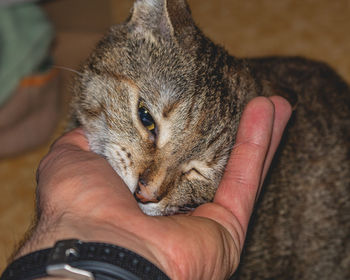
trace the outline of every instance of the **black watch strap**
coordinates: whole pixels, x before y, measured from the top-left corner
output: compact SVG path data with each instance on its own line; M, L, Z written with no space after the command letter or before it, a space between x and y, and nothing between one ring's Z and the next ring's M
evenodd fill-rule
M16 260L8 266L2 275L0 280L28 280L51 276L57 276L80 280L123 280L156 279L158 280L169 279L161 270L144 258L129 250L118 246L104 243L88 242L84 242L73 239L59 241L51 248L37 251L24 256Z

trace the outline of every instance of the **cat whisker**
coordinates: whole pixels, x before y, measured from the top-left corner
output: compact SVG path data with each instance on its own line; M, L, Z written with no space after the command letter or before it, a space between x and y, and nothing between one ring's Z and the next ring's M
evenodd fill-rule
M54 65L53 64L53 68L64 70L71 72L72 72L79 75L79 76L83 76L83 73L80 72L70 68L62 66Z

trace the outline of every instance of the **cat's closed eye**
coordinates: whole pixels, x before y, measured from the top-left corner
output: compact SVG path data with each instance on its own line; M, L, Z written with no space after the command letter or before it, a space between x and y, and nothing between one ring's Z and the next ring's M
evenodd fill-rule
M183 166L183 174L188 178L186 179L195 180L205 180L210 181L211 179L212 170L207 166L207 164L201 161L195 160L193 160Z
M185 175L186 175L188 179L203 179L203 178L207 179L200 171L195 168L194 168L190 169L191 170L185 172L185 173L182 174Z

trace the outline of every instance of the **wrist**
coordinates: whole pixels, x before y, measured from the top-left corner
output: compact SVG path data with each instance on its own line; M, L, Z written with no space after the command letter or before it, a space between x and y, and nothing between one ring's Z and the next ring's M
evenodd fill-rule
M94 280L111 279L131 280L152 279L169 279L162 271L153 264L141 256L127 249L115 245L98 242L83 242L79 240L69 239L71 240L59 240L53 247L33 252L16 260L7 267L0 279L3 280L13 280L20 279L24 280L37 279L52 276L57 277L61 277L60 279Z
M44 215L40 215L40 219L36 220L32 227L26 235L21 243L20 247L14 256L14 259L16 259L32 252L52 247L57 240L64 239L69 239L75 236L79 236L83 233L79 230L79 224L70 227L71 222L68 222L69 219L67 219L69 215L64 214L59 217L52 216L49 218Z
M104 221L91 220L91 218L78 218L73 215L67 213L56 219L46 219L43 215L30 233L30 238L24 242L22 246L13 259L17 259L32 252L53 247L57 240L72 239L78 239L84 242L99 242L117 245L127 249L143 257L152 263L161 270L167 273L165 257L157 254L158 250L151 245L145 240L126 230L115 226L111 223L107 223Z

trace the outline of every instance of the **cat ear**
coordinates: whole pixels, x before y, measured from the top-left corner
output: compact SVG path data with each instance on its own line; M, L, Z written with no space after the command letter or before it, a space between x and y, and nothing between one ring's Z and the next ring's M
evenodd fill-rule
M191 16L191 13L186 0L136 0L128 24L137 32L153 32L153 34L157 34L166 39L176 37L180 42L182 37L186 37L195 30L195 26Z

